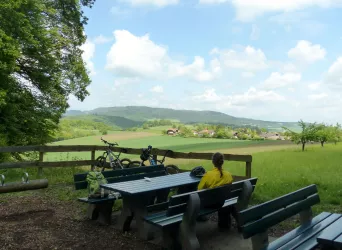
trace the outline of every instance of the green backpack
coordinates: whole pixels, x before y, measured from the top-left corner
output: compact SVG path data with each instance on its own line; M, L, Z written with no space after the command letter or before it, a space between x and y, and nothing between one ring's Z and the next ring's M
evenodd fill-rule
M109 190L100 188L100 185L103 184L107 184L108 182L105 178L101 172L94 171L90 171L87 175L86 179L88 183L88 197L91 198L98 198L107 197L109 194ZM102 190L102 195L101 193Z

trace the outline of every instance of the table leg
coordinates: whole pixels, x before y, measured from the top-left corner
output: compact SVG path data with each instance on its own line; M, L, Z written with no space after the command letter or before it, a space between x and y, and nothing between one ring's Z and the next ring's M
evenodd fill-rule
M151 225L145 222L143 218L147 215L147 210L146 208L149 202L150 195L139 195L135 196L128 196L122 197L123 206L119 221L120 228L124 231L129 231L132 219L134 218L136 221L139 237L145 240L149 240L153 239L153 233Z

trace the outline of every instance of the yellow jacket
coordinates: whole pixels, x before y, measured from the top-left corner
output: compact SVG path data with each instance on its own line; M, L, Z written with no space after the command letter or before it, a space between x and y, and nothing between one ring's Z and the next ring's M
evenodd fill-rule
M213 188L232 183L233 181L232 175L229 172L222 169L222 173L223 173L222 177L220 176L221 174L219 170L215 167L214 168L214 169L205 173L200 182L198 186L198 190L205 189Z

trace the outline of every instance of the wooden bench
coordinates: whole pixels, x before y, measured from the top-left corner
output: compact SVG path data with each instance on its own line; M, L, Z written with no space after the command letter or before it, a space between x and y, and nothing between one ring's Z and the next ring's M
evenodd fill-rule
M322 230L334 219L333 216L329 219L329 213L324 212L313 218L312 210L311 207L321 201L318 194L316 185L311 185L304 188L256 206L244 210L239 212L238 215L242 233L245 239L251 238L253 250L267 250L284 249L288 250L293 249L314 249L318 244L316 238L317 233ZM274 241L269 244L267 230L271 227L297 214L299 215L301 225L293 230Z
M196 234L196 222L198 217L201 216L211 214L218 211L219 209L209 208L205 208L223 201L225 203L220 209L224 209L230 206L235 206L236 210L239 211L247 207L251 195L254 190L257 181L257 177L236 182L231 184L215 188L196 191L172 196L168 202L167 201L166 211L161 212L149 215L144 218L146 222L153 225L162 230L163 234L163 244L165 248L172 249L199 249L200 246ZM154 206L151 206L149 210L156 206L160 209L163 204L158 204Z
M166 175L166 173L164 165L155 165L157 166L152 166L132 168L123 169L106 171L102 172L108 183L115 183L134 180L142 179L145 177L149 177L149 178ZM93 220L98 220L102 224L110 224L111 218L112 210L115 200L121 199L121 195L119 193L115 193L105 198L91 199L87 197L77 199L81 202L83 202L88 204L87 216ZM86 179L88 172L84 173L74 174L74 180L75 190L87 189L88 185Z

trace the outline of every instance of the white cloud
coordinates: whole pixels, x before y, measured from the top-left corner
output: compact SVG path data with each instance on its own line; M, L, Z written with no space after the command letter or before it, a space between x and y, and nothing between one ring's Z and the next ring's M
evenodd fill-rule
M246 46L242 51L231 50L233 49L227 50L221 50L214 48L211 52L212 55L218 55L220 60L224 66L228 67L226 68L240 69L251 72L259 71L268 68L267 59L265 55L262 50L254 48L250 46Z
M252 78L256 75L252 72L242 72L241 76L245 78Z
M212 88L204 91L204 93L200 95L196 95L192 97L193 100L203 102L216 102L221 100L221 96L220 98L216 93L216 90L213 88Z
M224 95L218 95L215 89L211 88L212 89L206 89L204 93L200 95L196 95L192 97L192 100L200 102L215 103L220 107L218 108L240 107L255 104L284 101L285 99L284 97L278 94L273 91L257 90L256 88L250 87L246 92L242 94Z
M95 50L95 45L94 43L87 40L81 47L80 49L83 51L82 56L83 59L89 72L90 76L92 76L96 74L94 64L92 61L93 56L94 58Z
M342 90L342 57L339 57L331 66L328 71L325 77L324 82L327 86L333 89L335 89Z
M308 83L308 88L311 90L315 90L319 89L320 85L321 87L321 82L314 82L309 84Z
M115 17L119 17L121 18L128 17L132 14L132 10L131 9L127 9L117 6L113 6L110 11L113 15Z
M200 3L205 4L214 4L230 2L236 9L237 13L237 19L243 21L250 21L266 13L279 12L289 12L296 11L304 9L311 7L316 7L327 8L341 5L342 1L340 0L276 0L278 1L270 0L199 0Z
M287 87L296 83L300 81L301 79L301 74L297 73L286 73L282 74L278 72L274 72L262 83L262 87L266 89L275 89L285 87Z
M121 2L125 2L128 3L134 7L150 5L151 6L164 7L170 5L175 5L179 3L179 0L121 0Z
M162 86L158 85L153 87L149 90L152 92L158 93L162 93L164 90Z
M253 24L252 27L252 31L250 35L250 39L253 40L258 40L260 36L260 30L256 24Z
M193 63L187 65L184 62L171 59L168 54L168 49L164 46L156 44L151 40L148 34L141 36L142 37L136 36L125 30L118 30L114 31L115 41L107 55L107 61L106 68L114 71L117 75L125 77L140 77L150 79L167 79L177 77L187 77L190 79L198 81L209 81L215 78L215 75L220 74L220 64L218 60L213 59L210 64L210 69L207 70L204 59L198 56L195 57Z
M111 37L106 37L101 34L102 35L100 35L96 37L95 36L94 43L97 44L102 44L107 43L113 40Z
M288 57L297 61L305 63L313 63L320 60L324 59L326 55L326 50L319 45L320 44L314 45L310 42L309 41L301 40L300 42L299 40L295 48L290 49L288 52Z
M320 100L325 98L329 96L327 95L329 94L323 93L319 94L313 94L308 96L308 99L314 101Z

